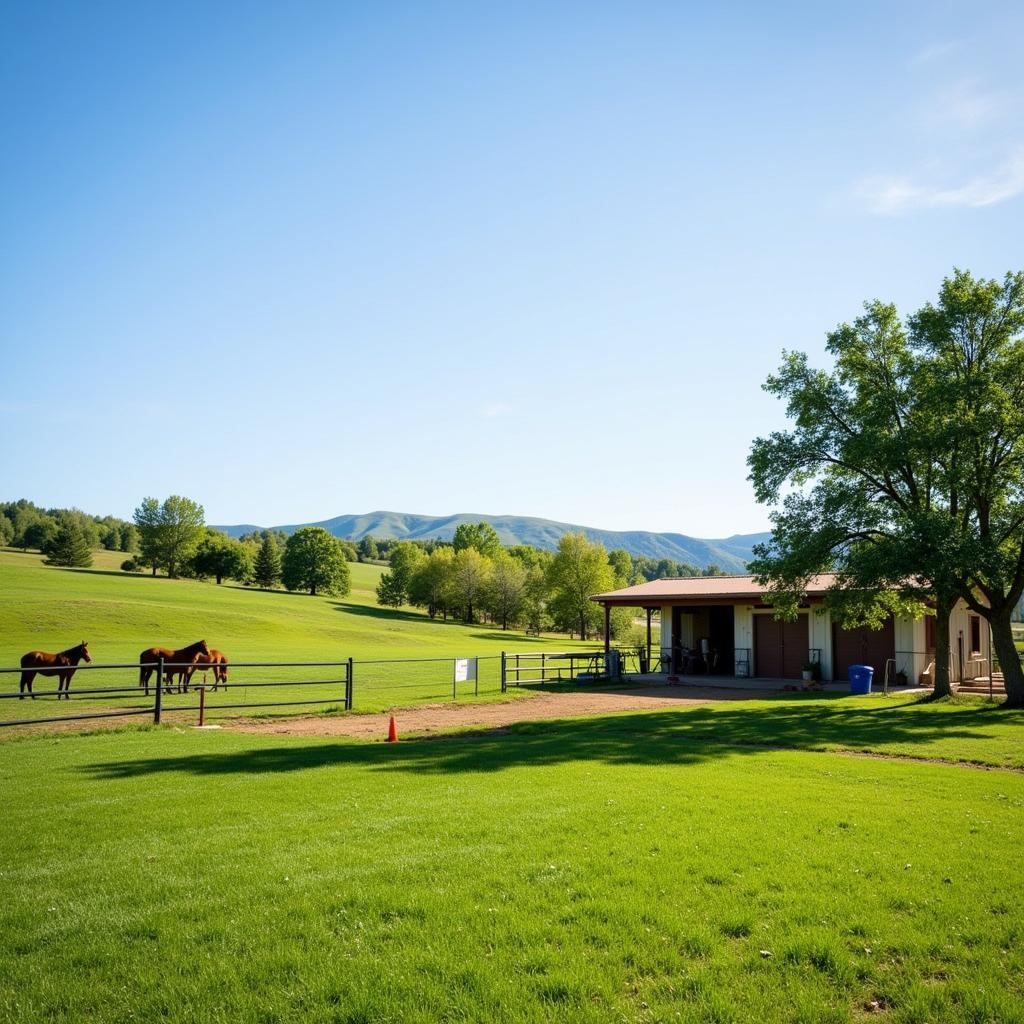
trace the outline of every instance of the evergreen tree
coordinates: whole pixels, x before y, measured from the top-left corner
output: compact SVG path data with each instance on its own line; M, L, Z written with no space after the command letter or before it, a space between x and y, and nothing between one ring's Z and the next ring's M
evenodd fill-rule
M254 562L253 579L257 586L267 589L273 588L281 580L282 568L282 560L279 546L269 533L265 533Z
M92 563L92 554L85 537L78 523L72 518L59 527L54 540L50 544L47 564L68 567L89 567Z

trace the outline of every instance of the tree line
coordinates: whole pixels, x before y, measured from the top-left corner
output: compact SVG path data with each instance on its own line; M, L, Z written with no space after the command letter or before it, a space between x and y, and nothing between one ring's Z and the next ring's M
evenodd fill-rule
M92 551L97 548L128 553L138 551L139 533L134 523L111 516L94 516L73 508L42 508L27 499L20 500L0 503L0 546L39 550L54 565L89 567L92 563Z
M596 634L603 626L603 611L590 598L595 594L629 585L645 578L632 556L622 548L607 553L602 544L590 542L582 532L562 535L555 553L525 545L503 546L495 529L485 520L475 524L460 524L450 544L436 543L428 553L417 542L399 541L391 548L389 569L382 576L376 591L379 605L390 607L408 605L424 608L430 617L453 617L470 623L486 617L504 629L520 626L576 633L582 638ZM612 614L612 635L621 640L633 631L633 613L617 608Z

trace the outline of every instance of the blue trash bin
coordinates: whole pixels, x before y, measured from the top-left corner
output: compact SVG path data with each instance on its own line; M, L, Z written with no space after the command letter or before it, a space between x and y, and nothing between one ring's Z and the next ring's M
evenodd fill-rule
M867 694L871 693L873 674L874 670L872 666L866 665L850 665L848 675L851 694Z

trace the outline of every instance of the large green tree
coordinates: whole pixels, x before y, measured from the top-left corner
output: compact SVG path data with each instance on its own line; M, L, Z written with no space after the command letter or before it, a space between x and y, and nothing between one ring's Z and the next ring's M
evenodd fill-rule
M350 571L341 544L326 530L320 527L304 527L295 531L286 542L282 567L282 581L288 590L308 590L311 595L321 594L342 596L348 593L350 588Z
M398 608L408 602L410 584L417 568L425 557L423 551L411 542L403 541L393 545L390 552L390 568L383 573L376 589L378 603L383 606Z
M207 528L205 535L200 542L192 559L192 568L197 576L213 576L220 585L225 577L244 582L252 575L253 563L247 546L214 529Z
M462 612L462 616L466 622L474 622L476 609L484 598L491 574L491 560L484 556L473 546L455 552L452 560L451 579L451 591L454 604Z
M439 612L446 619L448 611L454 604L453 592L454 554L453 548L445 546L435 548L423 561L418 564L409 582L408 595L409 602L415 606L426 608L430 617L434 619Z
M548 569L548 583L551 594L548 606L557 623L565 627L578 630L581 638L598 627L602 611L590 598L595 594L611 590L614 586L614 573L602 544L589 542L583 533L566 533L560 538L557 551Z
M909 319L909 336L892 304L868 303L863 316L829 334L828 349L836 364L830 372L810 368L805 354L786 354L781 368L764 387L785 401L793 429L756 440L748 462L759 501L774 504L772 542L758 549L751 569L772 589L780 616L792 615L812 573L836 571L838 581L828 601L842 625L879 625L892 610L921 610L925 601L933 602L936 619L935 693L949 694L949 614L959 597L989 619L1006 674L1009 703L1020 703L1020 664L1012 650L1008 614L1024 586L1024 509L1020 501L1022 479L1020 395L1024 380L1019 341L1022 282L1017 274L1002 284L977 281L959 272L944 283L938 307L927 307Z
M520 560L501 549L491 561L491 571L485 598L485 605L488 611L501 625L503 630L507 630L510 623L518 622L525 608L527 596L528 571Z
M456 552L472 548L488 558L495 558L501 549L500 538L491 524L485 520L475 523L463 523L458 526L455 531L452 544Z
M204 535L204 511L202 506L193 500L183 496L171 495L161 503L153 497L144 498L134 514L134 522L139 532L142 557L152 568L154 576L158 567L163 567L174 578L192 557Z
M930 398L941 412L945 441L937 456L950 515L954 517L967 554L958 577L958 593L974 611L989 621L994 645L1005 680L1008 705L1024 708L1024 673L1014 642L1010 617L1024 590L1024 273L1007 274L1003 281L975 279L969 272L957 271L943 282L936 305L929 304L909 319L912 343L930 364Z

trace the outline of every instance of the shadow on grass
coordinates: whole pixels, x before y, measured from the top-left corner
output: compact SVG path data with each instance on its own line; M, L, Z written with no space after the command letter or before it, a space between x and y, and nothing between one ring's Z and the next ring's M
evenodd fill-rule
M808 706L805 702L780 699L757 707L698 707L672 712L521 723L499 730L403 742L398 745L309 741L229 752L103 762L85 766L83 770L98 778L123 779L165 773L180 773L201 776L292 772L327 766L356 766L380 771L428 773L491 772L522 765L545 766L587 760L617 765L688 765L710 761L723 756L756 753L772 747L796 750L820 750L833 746L869 750L892 744L919 749L920 756L929 756L928 744L938 739L974 741L993 738L983 725L1024 725L1024 712L997 712L990 708L960 707L931 710L923 706L882 705L876 708L849 708L831 704Z

